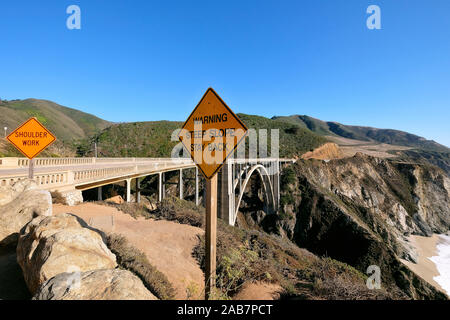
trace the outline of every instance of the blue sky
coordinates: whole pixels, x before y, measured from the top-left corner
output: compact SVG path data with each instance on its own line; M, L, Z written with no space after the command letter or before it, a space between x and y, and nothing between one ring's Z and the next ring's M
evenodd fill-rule
M0 97L6 99L40 98L49 100L90 113L111 121L185 120L208 87L213 87L234 111L271 117L275 115L306 114L320 119L352 124L404 130L450 146L450 1L446 0L369 0L316 0L302 1L228 0L142 1L84 0L24 1L1 1L0 36L1 41L0 58ZM67 30L66 25L66 9L71 3L81 7L81 30ZM366 8L372 4L380 5L382 30L369 30L366 26Z

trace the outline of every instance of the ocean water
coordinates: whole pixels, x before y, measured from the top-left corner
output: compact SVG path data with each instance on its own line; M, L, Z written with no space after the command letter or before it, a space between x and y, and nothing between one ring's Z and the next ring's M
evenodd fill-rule
M440 275L433 278L447 293L450 297L450 236L444 235L439 235L440 239L439 239L437 247L438 255L428 258L435 263L440 274Z

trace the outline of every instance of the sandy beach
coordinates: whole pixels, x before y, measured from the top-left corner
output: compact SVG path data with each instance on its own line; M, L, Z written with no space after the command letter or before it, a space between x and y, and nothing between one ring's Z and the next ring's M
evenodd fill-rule
M430 258L438 255L438 251L437 246L440 240L440 236L437 234L435 234L431 237L427 237L412 235L408 238L411 243L416 247L418 255L418 262L417 264L404 260L400 260L405 264L414 272L429 283L441 291L447 294L445 290L434 280L434 276L435 277L440 275L436 265Z

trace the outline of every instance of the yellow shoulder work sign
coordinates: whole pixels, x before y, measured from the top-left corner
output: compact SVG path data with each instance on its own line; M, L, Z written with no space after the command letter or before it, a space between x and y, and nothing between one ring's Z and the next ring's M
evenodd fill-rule
M7 139L20 151L27 157L31 159L38 155L42 151L55 141L56 137L41 124L37 119L33 117L28 120L7 136Z

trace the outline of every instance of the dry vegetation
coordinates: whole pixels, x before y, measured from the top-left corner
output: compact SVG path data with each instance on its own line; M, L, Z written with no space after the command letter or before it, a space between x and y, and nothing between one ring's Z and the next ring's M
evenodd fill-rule
M147 288L149 290L157 297L164 300L173 299L175 294L175 290L164 274L159 271L152 265L150 263L144 253L134 247L122 236L115 234L107 234L107 244L110 249L116 256L118 264L122 268L130 271L139 277Z
M239 291L244 283L248 281L262 281L280 284L284 289L283 298L311 299L346 299L350 300L363 299L389 299L394 298L384 290L368 290L365 284L367 277L355 269L345 264L329 258L319 258L308 251L298 247L288 240L254 230L245 230L235 227L231 227L219 219L218 224L217 255L217 276L216 281L218 289L213 296L217 299L229 299ZM204 217L203 210L195 207L192 203L174 198L168 198L158 204L158 209L152 212L155 217L197 226L203 226ZM198 245L194 249L193 254L204 271L204 236L200 236Z
M65 199L59 191L54 191L52 192L51 193L52 203L55 204L59 204L66 205L66 201Z
M129 202L125 202L120 204L104 201L96 201L95 203L108 206L113 207L131 216L136 219L140 217L147 219L152 217L151 212L145 204L141 203Z

